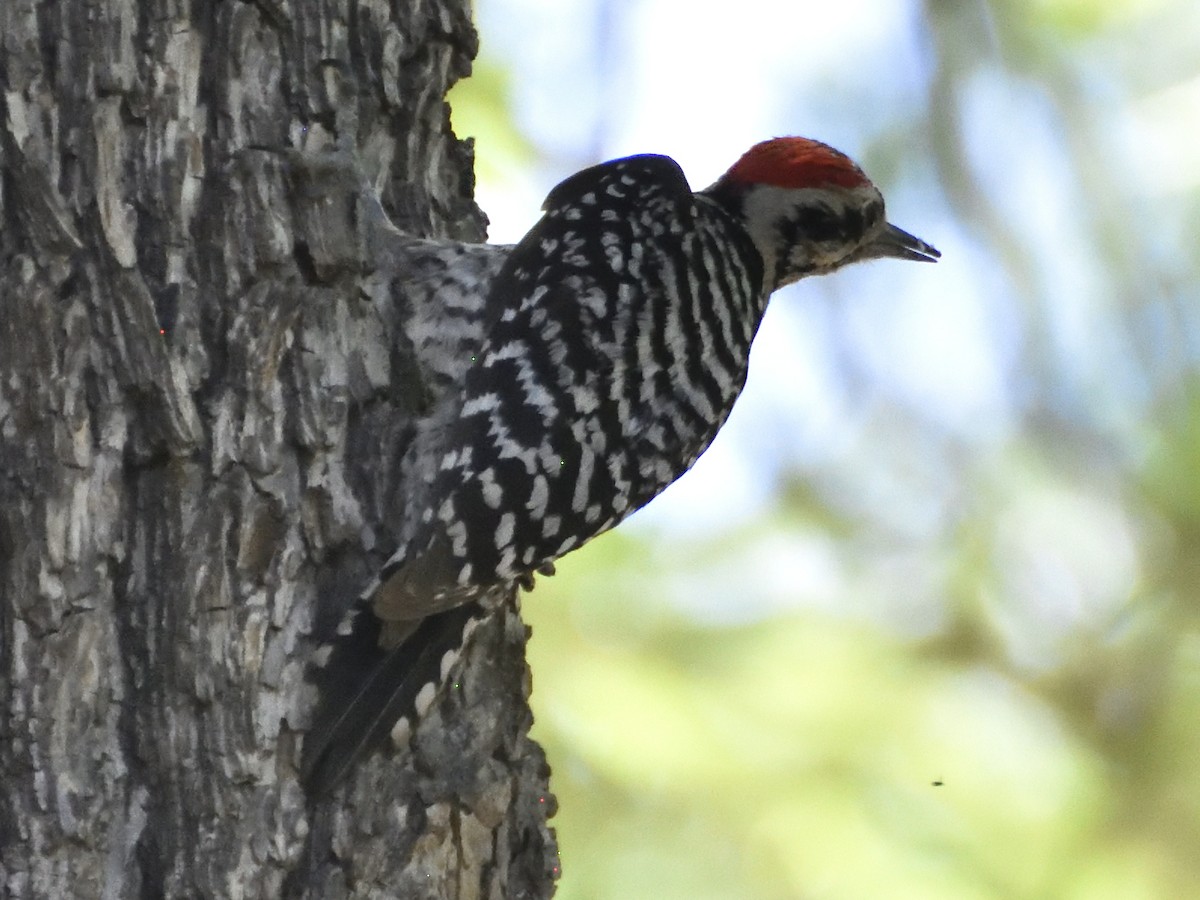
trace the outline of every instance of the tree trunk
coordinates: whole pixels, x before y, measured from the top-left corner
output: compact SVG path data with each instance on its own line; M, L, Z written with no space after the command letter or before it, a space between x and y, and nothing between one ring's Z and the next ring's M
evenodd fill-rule
M335 620L387 553L404 495L398 461L430 394L401 327L413 301L384 246L390 233L358 186L364 171L397 225L414 234L479 241L483 218L472 201L471 150L449 131L444 93L469 67L476 41L464 0L315 0L191 3L2 1L0 11L0 629L0 881L8 898L538 897L551 895L556 866L544 756L528 738L526 631L513 605L478 633L456 685L417 732L413 751L371 760L331 797L310 800L296 781L300 742L314 699L304 676L317 625Z

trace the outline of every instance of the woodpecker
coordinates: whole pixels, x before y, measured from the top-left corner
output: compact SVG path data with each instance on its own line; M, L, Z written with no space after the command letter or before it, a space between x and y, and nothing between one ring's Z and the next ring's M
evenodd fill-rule
M541 219L514 248L431 244L409 277L448 310L455 327L411 326L409 334L441 394L405 455L408 510L397 548L322 652L317 716L304 742L304 779L317 793L334 786L357 761L390 733L400 741L432 701L458 651L493 601L644 505L691 467L725 422L745 382L751 345L771 293L802 278L875 258L934 261L941 255L932 246L887 222L883 197L849 157L816 140L787 136L756 144L710 187L694 193L676 161L661 155L639 155L595 165L566 179L548 194Z

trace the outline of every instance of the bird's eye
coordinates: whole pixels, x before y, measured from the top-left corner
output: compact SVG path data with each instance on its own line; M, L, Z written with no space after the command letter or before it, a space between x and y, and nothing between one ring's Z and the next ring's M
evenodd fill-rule
M807 240L819 242L840 240L844 237L845 225L829 208L822 206L814 206L801 209L798 222L798 230Z
M869 228L881 223L884 219L884 208L882 202L873 201L867 204L863 212L865 227Z

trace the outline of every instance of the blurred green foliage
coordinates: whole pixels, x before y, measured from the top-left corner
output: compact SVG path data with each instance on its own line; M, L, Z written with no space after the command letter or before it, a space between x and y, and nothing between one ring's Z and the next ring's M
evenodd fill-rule
M1195 772L1200 743L1200 632L1191 631L1189 649L1172 653L1161 607L1116 632L1081 637L1066 664L1037 674L1018 670L997 651L1005 641L982 603L963 597L955 621L919 640L837 614L800 612L733 627L704 627L662 604L678 561L668 543L631 539L616 531L561 562L555 579L543 579L523 607L535 630L529 656L535 679L535 732L553 764L566 897L946 897L1183 897L1200 881L1200 783ZM958 590L988 593L988 572L969 582L959 579Z
M621 528L571 555L526 600L537 737L553 765L564 876L559 896L581 898L1170 898L1200 896L1200 249L1200 145L1185 103L1200 90L1200 9L1190 0L930 0L913 10L929 73L919 103L873 123L864 158L888 195L908 189L943 207L963 236L956 251L972 260L969 278L997 293L1008 320L993 322L987 338L1008 348L1003 421L949 426L898 391L870 391L834 455L790 464L768 515L704 538L668 534L664 527ZM454 96L456 129L481 136L481 179L495 162L519 167L539 154L515 124L505 61L491 57ZM1053 125L1017 159L1003 143L1030 109ZM1042 176L1069 200L1061 208L1037 209ZM948 257L921 285L934 292L952 262ZM1009 105L981 107L981 91Z
M528 169L537 154L532 143L518 128L512 115L510 76L503 67L484 56L474 63L472 76L455 84L447 98L450 103L452 127L461 135L484 135L487 143L486 151L476 154L476 180L483 182L502 182L513 177L513 172Z

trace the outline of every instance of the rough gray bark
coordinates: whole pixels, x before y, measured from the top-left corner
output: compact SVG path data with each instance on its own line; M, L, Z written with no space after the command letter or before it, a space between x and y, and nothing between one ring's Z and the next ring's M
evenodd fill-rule
M444 91L467 71L476 45L464 0L159 3L143 0L60 3L7 0L0 4L0 858L0 884L8 897L537 897L552 894L555 860L544 757L527 736L525 630L515 609L479 633L457 685L416 733L412 753L374 759L331 799L310 802L296 781L299 745L313 699L303 677L315 626L335 618L384 555L404 496L397 461L428 396L401 330L403 276L379 263L382 231L346 170L361 165L399 226L414 234L479 240L483 221L471 198L471 156L448 128Z

